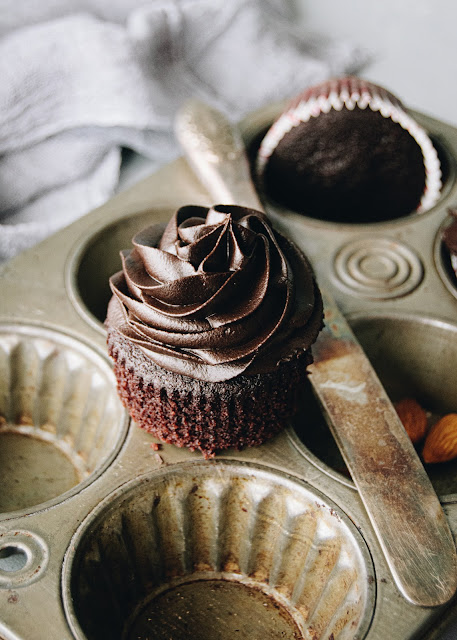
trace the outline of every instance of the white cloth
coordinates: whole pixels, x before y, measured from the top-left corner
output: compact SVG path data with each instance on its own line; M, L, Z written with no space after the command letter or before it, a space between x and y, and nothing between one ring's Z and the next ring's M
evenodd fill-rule
M0 156L0 261L9 258L101 204L113 193L118 183L122 146L152 158L159 165L179 154L172 133L173 116L184 98L196 96L218 107L235 120L268 102L294 95L308 85L338 74L358 70L365 60L365 53L346 43L325 43L315 36L296 32L290 21L260 0L156 0L137 8L134 0L128 0L132 10L124 24L109 21L88 13L71 13L72 5L67 1L69 15L61 15L62 5L52 0L36 3L42 13L33 16L27 26L19 27L21 16L13 9L18 0L7 0L9 21L0 23ZM113 2L114 20L124 18L118 11L123 3ZM99 15L103 0L94 0ZM54 11L59 17L51 20Z

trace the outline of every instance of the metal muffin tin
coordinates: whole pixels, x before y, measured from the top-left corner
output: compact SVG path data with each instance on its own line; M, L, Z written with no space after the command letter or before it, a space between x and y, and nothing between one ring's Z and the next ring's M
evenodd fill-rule
M162 444L130 423L117 398L102 323L109 295L108 276L120 268L119 249L129 248L132 235L149 223L166 222L179 205L213 203L181 158L4 266L0 273L0 480L0 638L7 640L51 639L242 638L304 638L308 640L400 640L436 637L457 613L454 602L434 610L410 605L397 591L361 502L316 405L308 398L292 427L261 447L227 452L207 462L199 454ZM431 211L380 224L337 225L301 216L267 202L266 206L277 227L286 232L311 258L319 280L330 288L365 349L392 399L412 394L434 415L457 410L455 371L457 360L457 291L440 240L449 207L456 204L457 129L420 114L414 114L439 147L447 168L442 198ZM428 469L453 531L457 536L457 461ZM248 146L270 123L283 105L273 105L250 116L241 125Z

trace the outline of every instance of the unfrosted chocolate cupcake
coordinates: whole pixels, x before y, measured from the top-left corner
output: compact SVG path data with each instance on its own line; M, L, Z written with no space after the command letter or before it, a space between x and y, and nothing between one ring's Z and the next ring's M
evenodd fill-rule
M354 77L346 77L329 81L308 89L295 98L267 132L260 145L257 160L257 175L266 194L281 205L311 217L338 222L360 223L389 220L431 208L439 197L441 186L441 170L437 153L428 135L405 109L397 98L381 87Z
M155 225L135 235L132 250L122 252L123 270L109 279L113 293L107 316L109 354L113 359L120 397L137 424L163 441L202 451L206 458L222 449L260 444L285 427L296 406L296 397L307 376L306 366L312 362L311 347L322 326L322 301L309 262L295 245L274 230L264 214L244 207L220 205L210 209L196 206L182 207L165 228Z

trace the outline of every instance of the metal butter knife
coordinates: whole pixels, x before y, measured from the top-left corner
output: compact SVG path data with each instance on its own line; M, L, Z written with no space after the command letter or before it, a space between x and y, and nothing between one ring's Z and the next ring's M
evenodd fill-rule
M454 542L439 500L423 467L386 393L363 350L328 292L324 292L325 326L313 347L314 363L310 368L310 381L327 415L327 419L364 504L398 589L410 603L423 606L436 606L446 603L455 593L457 586L457 558ZM240 134L220 112L197 100L190 100L179 110L175 123L175 132L191 167L216 203L244 205L264 210L252 184L244 147Z

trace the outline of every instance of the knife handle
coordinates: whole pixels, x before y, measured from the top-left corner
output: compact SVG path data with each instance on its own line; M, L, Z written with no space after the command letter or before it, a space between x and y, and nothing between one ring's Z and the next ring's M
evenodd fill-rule
M243 142L237 129L230 124L223 114L206 104L191 98L178 113L175 122L175 134L185 153L189 164L200 181L216 201L211 204L237 204L264 211L253 185Z

